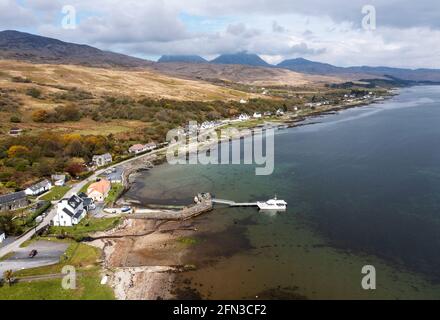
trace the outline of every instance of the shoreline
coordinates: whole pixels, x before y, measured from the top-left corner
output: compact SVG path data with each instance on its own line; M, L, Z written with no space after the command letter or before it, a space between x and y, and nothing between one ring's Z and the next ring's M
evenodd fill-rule
M160 299L173 299L177 298L174 288L175 273L187 270L192 267L182 265L181 259L190 248L182 247L178 240L184 237L189 237L197 231L188 227L188 221L169 221L148 219L144 220L130 219L130 216L126 216L119 226L112 230L94 235L98 236L105 236L105 240L95 240L89 244L102 248L103 254L104 268L103 273L109 277L109 284L113 289L117 299L145 299L149 300ZM318 110L304 116L294 117L290 114L286 114L281 121L275 123L279 126L295 127L303 125L301 123L307 119L358 107L362 107L378 102L378 98L372 101L340 106L335 106L322 110ZM116 203L128 203L124 195L131 187L133 175L140 171L136 169L136 165L130 164L123 174L126 178L125 190ZM151 155L155 163L161 165L166 161L164 154L159 155L165 148ZM137 259L132 257L140 254L151 261L151 265L139 265L133 262ZM200 150L211 147L216 143L222 143L221 138L219 141L206 143L197 142L193 144ZM248 135L241 134L237 135L226 140L241 139ZM390 93L379 101L383 101L389 99L396 95ZM259 127L254 125L246 128L253 134L254 130ZM152 161L147 154L141 157L143 161ZM161 226L168 226L165 233Z

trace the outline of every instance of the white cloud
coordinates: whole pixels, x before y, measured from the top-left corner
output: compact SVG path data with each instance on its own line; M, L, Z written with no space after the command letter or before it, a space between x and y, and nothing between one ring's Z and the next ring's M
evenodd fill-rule
M145 57L164 54L198 54L210 57L223 53L243 51L254 52L262 55L270 62L302 56L307 58L340 65L386 65L410 67L440 67L439 55L440 45L437 40L440 36L440 3L432 0L402 0L398 1L382 0L371 0L377 11L377 29L371 33L361 29L362 9L366 0L328 0L229 0L215 1L193 0L147 0L143 1L129 0L122 1L112 0L42 0L24 1L0 0L0 27L7 29L15 28L78 43L86 43L101 48ZM77 10L79 21L77 30L65 30L61 28L61 9L64 4L74 5Z

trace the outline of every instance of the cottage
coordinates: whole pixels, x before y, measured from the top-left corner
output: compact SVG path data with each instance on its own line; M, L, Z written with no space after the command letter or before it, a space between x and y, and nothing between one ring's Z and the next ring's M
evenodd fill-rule
M84 202L81 198L76 195L74 195L68 199L63 199L58 203L57 208L57 212L55 216L52 221L54 226L72 226L78 224L86 215L86 210L84 207Z
M0 212L5 211L11 211L26 207L28 204L28 202L25 191L19 191L21 192L12 193L4 195L0 195Z
M146 145L140 144L135 144L129 148L129 153L137 154L142 153L147 151Z
M249 102L247 100L243 99L242 99L238 102L241 104L246 104Z
M98 155L94 155L92 158L92 162L98 167L104 166L111 163L112 162L112 158L111 154L107 153L106 154Z
M55 186L64 186L64 185L66 181L66 176L64 175L52 175L51 178L54 183Z
M156 143L152 143L154 142L150 143L149 143L145 145L145 148L148 150L146 151L150 151L156 149L157 147Z
M31 186L25 190L26 195L32 196L36 196L41 194L51 189L52 187L52 183L48 180L46 179L36 184Z
M250 119L250 116L246 114L240 114L238 118L239 121L245 121Z
M280 108L280 109L277 110L276 113L277 116L281 116L284 115L284 110Z
M111 188L111 184L108 180L104 179L100 180L100 181L93 183L88 187L87 192L87 196L97 202L103 202L108 195L108 194Z
M20 136L22 132L22 129L18 128L11 128L9 132L9 135L14 136Z
M6 238L6 233L4 231L0 230L0 243L2 243Z
M256 112L252 115L254 116L252 117L257 119L262 117L261 113L257 112Z

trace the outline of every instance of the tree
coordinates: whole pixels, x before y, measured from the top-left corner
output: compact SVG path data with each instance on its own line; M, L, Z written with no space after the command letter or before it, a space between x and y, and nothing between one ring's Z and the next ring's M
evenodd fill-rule
M3 278L8 282L9 286L11 286L13 281L13 278L14 274L12 270L5 270L3 274Z
M34 122L45 122L47 119L49 115L49 113L45 110L39 109L41 110L37 110L32 114L32 118Z
M84 167L81 164L77 163L71 163L66 169L66 170L72 177L76 177L84 171Z
M15 158L22 157L28 155L29 155L30 151L26 146L18 145L14 145L10 147L7 152L9 158Z

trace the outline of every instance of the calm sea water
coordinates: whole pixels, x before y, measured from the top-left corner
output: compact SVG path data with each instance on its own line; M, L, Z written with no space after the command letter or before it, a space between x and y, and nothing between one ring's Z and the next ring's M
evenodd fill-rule
M197 192L208 191L221 198L245 202L272 198L275 193L288 202L288 211L270 216L251 208L219 209L194 221L199 230L194 237L198 240L184 258L184 262L196 265L197 270L181 274L177 285L183 294L215 299L278 298L285 299L308 298L316 299L351 298L382 299L409 298L440 298L440 148L440 87L415 87L401 90L398 96L385 102L312 119L311 124L278 132L275 138L275 172L269 176L255 176L254 167L245 165L209 165L160 166L140 177L126 196L146 204L155 203L177 204L188 203ZM364 265L373 265L377 270L377 290L364 291L361 286L361 270Z

